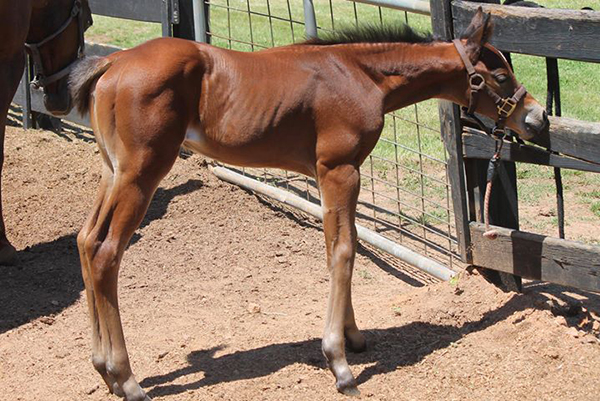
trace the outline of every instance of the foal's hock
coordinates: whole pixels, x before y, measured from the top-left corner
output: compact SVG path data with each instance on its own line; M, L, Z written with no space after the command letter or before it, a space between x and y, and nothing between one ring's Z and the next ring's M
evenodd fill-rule
M386 113L429 98L445 99L464 105L470 104L471 89L465 65L453 43L437 42L406 29L358 30L341 35L252 53L242 53L178 39L158 39L104 58L88 58L75 69L71 79L73 99L80 111L89 113L104 165L98 195L91 212L77 239L92 326L92 362L112 392L131 401L148 399L132 373L125 344L117 302L117 275L125 248L144 215L157 186L173 165L182 145L216 160L242 166L283 168L315 177L322 193L323 222L331 284L322 349L340 392L357 395L357 384L345 358L345 346L354 351L363 351L367 345L355 322L350 291L356 244L355 214L360 185L359 168L379 139ZM490 32L489 18L479 10L461 42L461 50L488 89L479 94L474 111L495 118L500 115L498 99L508 99L520 86L503 56L485 41ZM524 138L531 138L547 126L545 111L529 94L522 94L503 123Z

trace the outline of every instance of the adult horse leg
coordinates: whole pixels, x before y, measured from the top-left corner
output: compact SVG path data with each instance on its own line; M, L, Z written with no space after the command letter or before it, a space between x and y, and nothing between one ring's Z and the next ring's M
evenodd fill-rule
M365 348L365 341L358 329L355 322L351 299L351 281L357 241L357 235L355 225L356 206L360 187L360 177L358 167L353 164L344 164L331 167L324 163L319 163L317 173L323 201L324 226L327 254L327 260L331 282L325 328L322 344L322 349L330 368L336 379L336 386L338 391L350 395L358 395L358 391L356 382L351 372L346 359L344 345L347 338L351 349L361 350Z
M8 110L21 78L25 62L23 51L19 51L9 57L4 57L0 56L0 183L4 159L4 150L5 128ZM16 250L7 238L2 209L1 183L0 186L0 265L5 264L13 264L16 259Z
M125 248L134 232L142 221L152 196L159 183L176 159L178 146L150 150L142 146L134 152L124 152L120 162L121 168L114 172L112 185L108 187L104 198L92 213L92 217L97 214L97 218L93 227L87 235L82 234L79 241L80 251L87 264L95 310L90 307L92 314L96 311L102 355L99 360L100 374L105 367L107 384L123 392L127 401L149 400L137 382L132 372L126 348L118 306L117 285L119 268ZM92 325L95 319L92 315Z

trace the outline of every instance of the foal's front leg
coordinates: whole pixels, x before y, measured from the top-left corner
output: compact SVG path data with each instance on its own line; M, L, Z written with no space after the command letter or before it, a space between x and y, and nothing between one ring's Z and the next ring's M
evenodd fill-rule
M330 368L336 379L336 386L339 392L350 395L358 395L358 391L356 382L351 372L346 359L344 346L346 338L350 349L360 351L364 350L366 344L363 336L359 331L355 322L351 299L351 281L356 248L355 212L360 186L360 175L357 167L351 164L346 164L331 168L324 165L318 165L317 170L322 197L322 204L324 216L324 228L327 252L327 260L331 282L325 330L322 345L322 349Z

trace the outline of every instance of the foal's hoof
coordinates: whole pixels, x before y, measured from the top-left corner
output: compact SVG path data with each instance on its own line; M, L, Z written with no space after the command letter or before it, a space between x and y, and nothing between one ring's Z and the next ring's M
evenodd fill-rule
M0 245L0 265L14 265L17 261L17 252L14 246L7 242L2 242Z
M354 397L360 395L360 391L358 390L356 382L354 378L352 378L352 380L343 381L339 381L336 383L336 387L339 392L345 395Z

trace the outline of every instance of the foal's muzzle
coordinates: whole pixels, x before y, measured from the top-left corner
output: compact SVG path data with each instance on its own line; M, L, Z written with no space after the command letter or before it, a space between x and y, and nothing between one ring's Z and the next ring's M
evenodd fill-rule
M524 123L527 133L530 137L534 137L542 133L546 132L549 128L549 121L548 116L546 110L540 108L541 112L538 110L533 110L529 112L525 117Z

